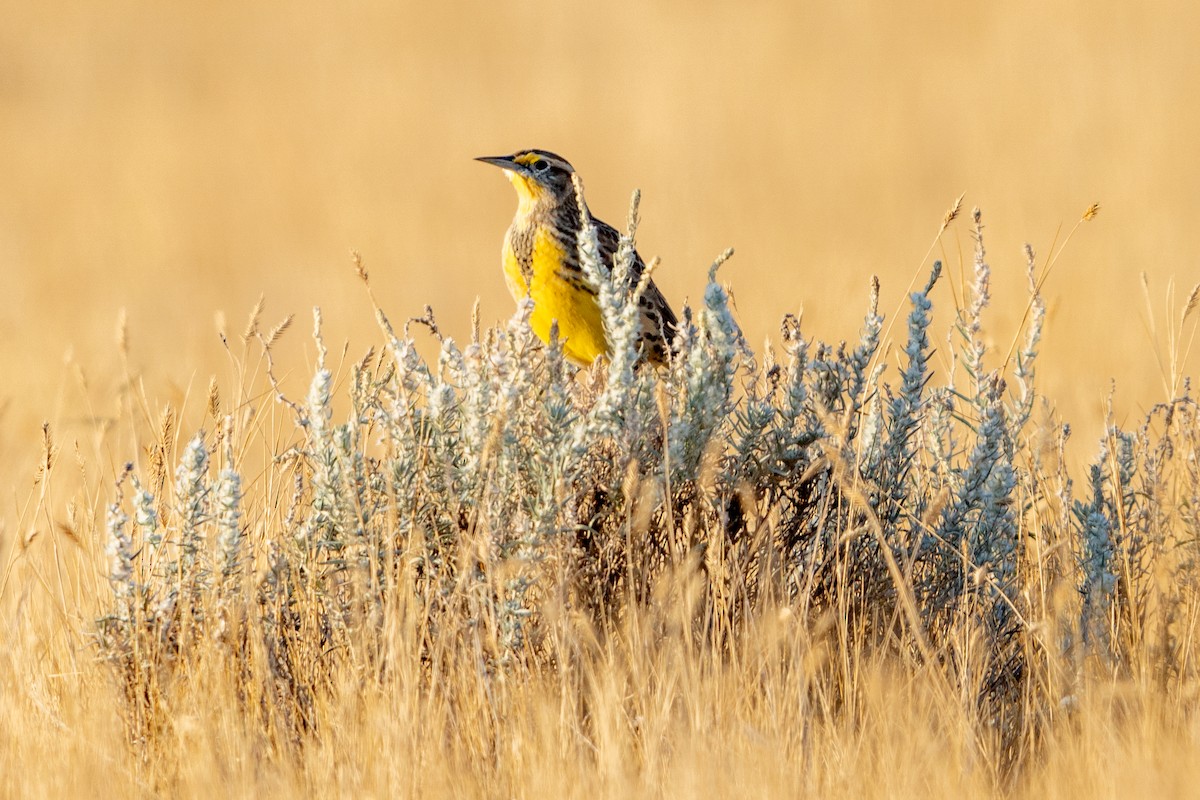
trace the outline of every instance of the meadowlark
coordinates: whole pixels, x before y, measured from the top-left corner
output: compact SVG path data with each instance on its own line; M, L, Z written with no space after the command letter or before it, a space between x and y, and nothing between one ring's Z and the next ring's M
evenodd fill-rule
M611 271L619 240L619 231L592 216L581 198L577 198L572 177L574 169L564 158L544 150L523 150L508 156L482 157L476 159L502 168L518 194L518 209L502 245L502 263L507 285L515 300L530 297L534 303L529 324L538 337L548 343L552 326L556 321L565 356L576 365L587 366L610 351L597 298L598 292L585 276L579 258L578 239L586 224L594 228L604 266ZM642 360L657 365L665 364L677 322L675 315L660 291L651 280L639 301L641 315L638 341ZM646 266L636 251L628 278L632 286L636 286Z

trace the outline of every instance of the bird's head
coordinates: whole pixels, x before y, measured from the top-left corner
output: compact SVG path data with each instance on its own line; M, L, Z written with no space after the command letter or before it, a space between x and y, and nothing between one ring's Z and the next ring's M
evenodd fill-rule
M493 157L480 157L475 160L501 167L516 190L522 203L536 204L545 201L561 201L572 197L574 193L572 178L575 169L563 158L547 150L520 150L512 155Z

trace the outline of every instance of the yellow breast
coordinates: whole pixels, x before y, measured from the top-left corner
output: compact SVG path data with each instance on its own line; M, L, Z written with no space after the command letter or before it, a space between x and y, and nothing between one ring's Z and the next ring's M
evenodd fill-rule
M577 365L586 366L608 351L600 309L594 296L573 285L563 277L564 250L553 235L540 227L534 235L532 265L528 282L510 242L506 237L503 255L503 264L507 286L516 300L529 295L534 304L530 322L532 330L543 342L548 342L552 323L557 320L565 356Z

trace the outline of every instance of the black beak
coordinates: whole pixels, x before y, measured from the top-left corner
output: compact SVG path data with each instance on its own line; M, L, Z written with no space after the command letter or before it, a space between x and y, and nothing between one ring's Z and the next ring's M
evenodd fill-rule
M521 166L515 162L512 156L497 156L495 157L477 157L475 160L479 161L510 170L520 170Z

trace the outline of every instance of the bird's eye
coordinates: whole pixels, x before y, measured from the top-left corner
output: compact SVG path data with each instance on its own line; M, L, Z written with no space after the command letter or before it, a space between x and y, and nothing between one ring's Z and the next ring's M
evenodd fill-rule
M543 172L548 169L549 165L547 161L543 159L538 159L533 165L534 170L539 172Z

